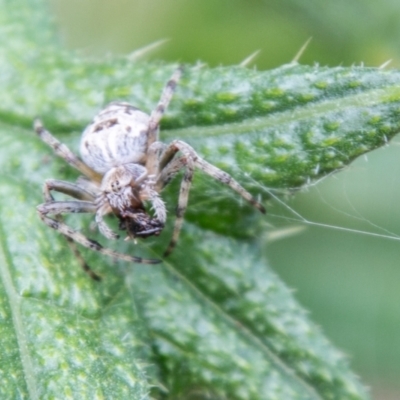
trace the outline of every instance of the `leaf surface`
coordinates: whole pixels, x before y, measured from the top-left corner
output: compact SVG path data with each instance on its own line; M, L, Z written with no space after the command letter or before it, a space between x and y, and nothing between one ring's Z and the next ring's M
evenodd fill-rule
M115 99L126 100L149 112L154 106L165 83L176 66L138 62L123 57L92 61L63 50L55 38L54 28L43 0L29 2L1 0L0 36L14 35L0 51L0 89L3 97L0 107L0 181L2 200L0 207L0 352L0 398L44 399L49 398L170 398L289 399L368 399L366 391L349 369L346 359L332 347L268 265L262 251L265 222L254 210L241 204L237 197L207 177L196 175L184 230L176 252L160 265L150 267L117 263L83 250L84 259L103 277L102 283L91 282L61 236L41 224L34 209L41 201L40 187L45 178L73 180L78 175L50 152L31 132L32 119L39 114L54 133L76 150L79 132L102 106ZM208 68L188 67L163 122L162 139L168 141L178 138L192 144L200 155L229 172L265 202L270 188L293 189L348 165L357 156L384 144L399 131L400 72L363 68L326 68L289 65L270 71L260 72L238 67ZM90 230L90 215L67 219L71 225L117 250L150 257L161 257L171 230L167 229L160 239L149 239L138 244L107 242ZM177 182L164 195L172 215L178 189Z

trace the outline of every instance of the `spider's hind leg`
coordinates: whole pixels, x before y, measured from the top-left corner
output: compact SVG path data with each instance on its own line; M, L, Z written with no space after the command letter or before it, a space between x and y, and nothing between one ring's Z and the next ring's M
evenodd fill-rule
M36 119L34 122L34 128L40 139L50 147L51 147L55 154L63 159L70 165L75 168L83 174L89 178L95 181L99 181L100 179L99 175L90 168L77 157L66 145L62 143L57 139L47 130L45 128L40 120Z

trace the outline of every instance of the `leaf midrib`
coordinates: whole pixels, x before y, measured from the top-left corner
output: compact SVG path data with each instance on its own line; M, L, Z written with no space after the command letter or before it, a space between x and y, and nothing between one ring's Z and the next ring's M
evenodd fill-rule
M234 318L225 311L220 305L216 303L198 287L189 280L176 269L173 264L164 259L163 265L168 269L170 273L174 275L191 290L198 296L201 298L213 309L230 325L234 327L237 332L244 336L256 345L283 374L292 378L293 380L298 382L310 395L310 399L323 400L313 387L308 384L305 380L300 378L294 369L286 364L274 353L265 344L253 331L243 325L241 321Z
M240 122L224 123L220 125L202 126L194 126L176 129L163 130L163 136L170 138L185 138L208 137L215 137L227 134L245 134L251 131L256 131L280 126L307 119L317 119L329 112L337 112L342 111L351 107L369 107L381 104L394 99L400 100L400 85L376 89L368 90L352 95L344 97L325 100L280 112L276 112L264 117L253 117Z

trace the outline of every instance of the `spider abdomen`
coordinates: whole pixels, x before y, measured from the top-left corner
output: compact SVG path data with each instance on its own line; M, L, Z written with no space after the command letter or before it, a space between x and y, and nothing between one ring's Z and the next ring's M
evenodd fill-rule
M112 168L125 164L132 163L144 164L147 150L147 136L149 120L150 116L127 103L114 102L110 104L96 116L91 124L83 131L80 147L80 151L83 161L90 167L97 172L103 174Z

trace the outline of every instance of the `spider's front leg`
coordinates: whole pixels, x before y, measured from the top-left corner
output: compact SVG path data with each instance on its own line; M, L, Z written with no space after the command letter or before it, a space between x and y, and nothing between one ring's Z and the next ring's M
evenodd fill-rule
M194 171L196 167L218 181L228 186L261 212L265 213L266 211L263 205L258 202L255 198L227 173L223 171L201 158L189 144L178 140L171 143L165 150L160 160L159 165L164 167L160 171L159 178L157 183L159 192L175 176L180 169L185 169L181 185L176 212L176 218L172 238L164 254L165 257L172 252L177 243L183 222L183 217L187 207L189 193ZM183 154L180 158L173 159L174 155L179 151Z
M169 244L163 256L167 256L172 252L176 245L178 240L183 221L184 214L186 210L190 188L194 172L194 161L192 156L187 154L177 158L173 158L180 148L174 146L174 142L166 147L159 160L159 172L155 187L157 192L160 192L175 176L180 170L185 169L184 175L181 184L176 211L176 218L173 231L173 234Z
M58 231L63 234L75 256L78 260L82 268L93 280L100 281L101 277L94 272L86 262L81 255L75 244L76 240L73 236L75 232L62 222L61 215L72 211L79 212L93 212L94 210L93 203L89 202L81 202L75 201L71 202L59 202L53 201L46 181L44 193L46 199L50 199L37 207L38 214L43 222L48 226ZM47 216L50 213L57 217L54 219Z
M49 222L46 218L44 214L53 212L56 218L50 225L54 225L54 222L58 222L62 221L61 214L71 211L71 205L65 207L59 202L55 202L51 192L56 191L81 200L87 200L91 201L95 198L92 193L88 192L85 188L77 184L59 180L50 179L45 181L43 188L43 196L46 202L47 203L42 204L40 210L38 210L40 218L49 226ZM69 246L78 260L82 268L93 280L99 281L102 279L89 266L81 255L73 239L65 235L64 236ZM82 202L74 206L84 212L93 212L93 206L91 202L86 202L85 207ZM56 208L57 212L54 212L54 205L57 204Z
M77 184L59 180L49 179L45 181L43 188L43 196L46 202L50 202L55 201L51 193L52 191L59 192L80 200L94 201L94 197L92 193L91 193L81 186Z
M96 206L93 202L81 201L77 201L55 201L44 203L38 206L37 209L39 216L46 225L83 246L107 256L114 258L136 263L153 264L161 263L161 261L157 259L147 259L116 252L110 249L104 247L96 241L88 238L84 235L68 226L63 221L48 217L48 213L55 216L71 213L96 213Z
M259 202L230 175L228 173L209 163L200 157L191 146L184 142L178 140L171 143L167 150L165 152L167 155L169 149L181 151L187 158L193 161L195 167L199 169L216 180L228 186L258 210L264 214L266 213L265 207Z
M183 67L178 67L174 72L170 79L165 86L160 99L156 107L153 111L150 116L149 125L147 136L147 147L149 148L154 142L158 141L159 124L163 115L171 100L178 82L179 82L183 71Z

